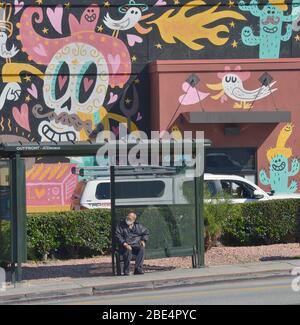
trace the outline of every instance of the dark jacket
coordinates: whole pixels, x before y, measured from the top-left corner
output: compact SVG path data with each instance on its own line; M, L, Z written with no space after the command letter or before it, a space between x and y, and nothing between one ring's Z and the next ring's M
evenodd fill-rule
M129 228L125 221L122 221L117 225L115 233L115 237L118 245L122 246L125 242L130 245L133 246L137 246L141 245L139 243L141 240L146 242L149 238L149 230L145 227L137 222L135 222L132 229Z

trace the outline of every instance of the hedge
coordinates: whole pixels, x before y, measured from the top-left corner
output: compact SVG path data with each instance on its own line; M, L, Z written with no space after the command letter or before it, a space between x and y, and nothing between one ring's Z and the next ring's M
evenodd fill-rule
M111 221L110 210L92 210L72 211L55 213L33 214L28 215L27 222L27 232L28 254L28 259L45 259L48 255L60 258L73 258L104 254L108 253L110 249L111 237Z
M225 202L216 204L205 204L206 245L208 249L218 241L226 245L254 245L284 243L299 241L299 222L300 200L276 200L270 201L236 205L231 205ZM111 218L109 210L84 210L53 213L29 214L27 220L28 259L39 260L47 257L64 258L70 258L85 257L110 253L111 243ZM175 245L190 245L193 241L194 225L191 217L193 210L186 207L159 208L155 207L143 210L137 209L141 222L152 230L151 241L147 247L155 248L167 242ZM1 220L0 225L0 261L9 261L9 251L10 235L9 222ZM125 210L119 212L124 216ZM158 223L157 216L161 217Z
M273 201L258 202L238 205L232 207L234 213L227 213L224 217L221 222L222 233L221 238L222 243L226 245L264 245L283 243L299 242L300 206L300 200L275 200Z
M3 220L0 219L0 267L2 267L6 266L6 262L10 261L10 222Z

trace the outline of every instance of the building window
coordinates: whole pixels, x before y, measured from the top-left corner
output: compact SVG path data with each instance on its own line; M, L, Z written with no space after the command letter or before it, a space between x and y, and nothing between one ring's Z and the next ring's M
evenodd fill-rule
M256 148L211 148L206 150L206 162L205 171L208 173L222 174L220 173L229 174L234 174L243 176L255 182L257 173L256 160Z

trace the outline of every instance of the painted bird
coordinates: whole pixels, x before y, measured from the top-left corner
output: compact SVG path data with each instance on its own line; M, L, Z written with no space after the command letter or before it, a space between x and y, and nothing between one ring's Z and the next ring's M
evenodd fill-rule
M128 30L134 28L143 33L144 33L148 30L141 27L138 22L147 18L148 18L154 14L142 16L142 13L148 10L148 6L144 4L140 4L135 2L134 0L130 0L129 4L124 5L119 8L119 13L125 13L124 17L119 20L115 20L110 17L109 13L106 14L103 21L105 25L113 31L112 37L118 37L121 30L123 31Z
M9 51L7 48L7 41L8 37L6 33L7 32L1 31L0 34L0 57L6 59L6 62L11 62L11 60L19 51L14 44L12 47Z
M0 57L6 59L6 63L11 62L11 60L19 51L14 44L10 50L7 49L7 40L12 36L13 30L13 26L11 22L9 21L11 16L12 10L12 5L10 4L2 4L2 6L0 6Z
M211 97L215 100L221 99L222 103L227 100L227 96L233 100L238 101L234 104L234 108L250 109L254 101L260 100L270 95L278 89L272 87L277 81L271 82L268 86L262 85L261 87L254 90L246 90L244 87L243 82L249 78L251 74L250 72L239 72L240 67L236 67L235 71L228 71L229 69L225 69L229 72L219 73L218 76L222 81L222 82L218 84L207 84L207 87L212 90L219 91L221 92Z

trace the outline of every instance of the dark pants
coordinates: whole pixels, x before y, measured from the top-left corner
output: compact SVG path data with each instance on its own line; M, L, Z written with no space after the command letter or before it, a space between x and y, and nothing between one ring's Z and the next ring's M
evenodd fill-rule
M124 264L124 268L123 270L125 274L128 274L130 271L130 262L132 259L132 255L134 255L136 259L135 260L135 270L140 271L142 270L144 261L145 253L145 247L141 246L133 246L131 251L123 248L121 253L123 258Z

